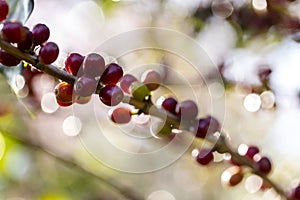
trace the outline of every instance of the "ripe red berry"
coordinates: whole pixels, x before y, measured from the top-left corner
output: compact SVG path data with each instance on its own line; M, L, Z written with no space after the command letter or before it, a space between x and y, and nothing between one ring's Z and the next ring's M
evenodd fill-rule
M126 74L121 78L120 82L120 86L121 88L125 93L130 94L130 87L132 83L138 81L137 78L136 79L133 75L127 74Z
M22 42L25 38L26 36L25 29L21 23L19 22L14 22L8 21L3 24L3 27L1 32L3 40L4 40L11 43L17 43Z
M9 6L5 0L0 0L0 22L6 19L7 16L9 11Z
M244 156L250 159L253 159L254 156L259 153L259 148L256 146L249 146L245 155Z
M87 55L84 60L83 65L83 72L88 75L94 77L96 77L101 76L105 69L105 63L104 58L100 55L96 53L92 53L88 55Z
M50 31L48 27L44 24L36 24L33 28L32 30L34 45L40 45L47 41L48 40L50 35Z
M300 200L300 185L298 186L297 187L293 189L292 193L291 197L292 195L293 200Z
M270 162L269 158L265 157L262 157L259 161L254 164L256 164L256 168L258 172L265 174L271 173L270 172L272 168L271 162Z
M117 64L116 63L113 63L109 64L103 73L100 79L101 84L106 85L116 85L120 79L121 79L123 75L123 71L121 67Z
M207 149L200 148L198 151L198 153L195 158L198 163L202 165L206 165L210 163L214 159L213 154L211 150Z
M110 106L114 106L120 103L123 99L124 95L122 91L118 86L114 85L106 85L106 86L102 88L99 94L99 97L100 99L105 105Z
M0 63L4 65L9 67L18 65L20 63L20 59L17 58L1 50L0 51Z
M189 120L193 120L197 117L198 113L198 108L195 102L191 100L187 100L185 101L184 101L179 104L177 104L176 108L176 112L179 117L180 115L182 119L187 121Z
M24 27L25 33L25 39L21 42L18 43L17 46L19 50L24 51L28 50L32 47L33 43L33 39L32 32L26 27Z
M39 59L40 63L45 64L50 64L54 62L57 58L59 53L59 49L56 43L52 42L46 42L41 48L39 52Z
M81 75L79 74L78 73L81 68L82 70L81 66L84 60L84 56L83 56L78 53L72 53L66 58L65 63L65 70L69 73L75 76L78 74L78 75Z
M161 83L161 77L159 73L155 71L147 71L142 77L141 81L147 86L150 91L156 90L159 87Z
M84 75L79 78L78 79L75 83L74 88L74 92L75 90L76 95L84 97L90 96L94 93L95 93L97 86L97 82L94 78L87 75Z
M220 129L220 125L218 121L218 120L211 116L207 116L207 117L201 119L196 122L196 137L203 138L207 137L206 136L206 135L214 133Z
M227 169L222 173L221 180L223 185L230 186L235 186L241 182L244 176L242 171L240 167L238 166L233 166Z
M55 92L57 103L62 106L68 106L72 104L73 89L73 85L70 84L65 82L60 82L55 88Z
M131 113L130 109L122 107L121 107L114 109L110 116L110 119L114 122L120 124L124 124L130 122L132 113Z
M171 113L172 114L176 115L176 107L178 102L177 101L177 100L171 97L166 98L164 101L163 101L161 106L162 106L163 109Z

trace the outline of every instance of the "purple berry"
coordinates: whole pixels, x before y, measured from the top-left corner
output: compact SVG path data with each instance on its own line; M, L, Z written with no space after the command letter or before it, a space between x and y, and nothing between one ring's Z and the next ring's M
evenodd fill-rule
M6 19L7 16L9 11L9 6L5 0L0 0L0 22Z
M176 107L178 102L177 101L177 100L171 97L166 98L164 101L163 101L161 106L162 106L163 109L171 113L172 114L176 115Z
M4 40L11 43L17 43L21 42L26 39L25 38L26 36L25 29L21 23L19 22L12 22L8 21L4 23L2 30L2 36L3 40Z
M132 113L131 113L130 109L122 107L120 107L115 109L114 109L110 116L110 118L114 123L123 124L130 122Z
M91 76L96 77L101 76L105 69L105 63L104 59L101 55L94 53L90 53L92 54L87 55L84 60L83 65L83 72L88 75Z
M116 63L113 63L109 64L103 73L100 79L101 84L106 85L116 85L120 79L121 79L123 75L123 71L121 67L117 64Z
M48 40L50 35L50 31L48 27L44 24L36 24L33 28L32 30L34 45L40 45L47 41Z
M202 149L202 148L198 150L198 153L196 157L195 158L198 163L202 165L206 165L208 164L214 159L212 151L207 149Z
M187 100L185 101L184 101L179 104L177 104L176 108L176 112L179 117L180 115L182 119L187 121L192 120L193 120L197 117L198 113L198 108L195 102L191 100Z
M50 64L54 62L57 58L59 53L59 49L57 45L53 42L46 42L41 48L39 52L39 59L40 63L45 64Z
M106 86L102 88L99 94L100 99L105 105L110 106L114 106L120 103L123 99L124 95L122 91L118 86L114 85L106 85Z
M272 168L271 162L270 162L269 158L265 157L263 157L257 162L256 163L256 167L257 171L261 173L266 174L270 173L270 172Z
M127 74L126 74L121 78L120 82L120 86L121 88L125 93L130 94L130 87L132 83L138 81L137 78L136 79L133 75Z
M20 63L20 59L17 58L1 50L0 51L0 63L4 65L9 67L18 65Z
M204 118L203 118L197 121L196 128L196 137L203 138L207 137L206 136L206 135L214 133L220 129L220 125L218 121L218 120L211 116L209 116Z
M76 76L81 68L81 66L84 60L84 56L81 55L77 53L72 53L66 58L65 63L65 70L69 73L75 76Z
M155 71L149 71L143 76L141 81L147 86L150 91L156 90L160 85L161 83L161 77L159 73Z
M259 153L259 148L255 146L249 146L245 155L245 157L250 158L248 159L253 159L254 156L258 153Z
M95 93L97 86L97 82L94 78L87 75L84 75L79 78L78 79L75 83L74 88L76 95L84 97L86 97L90 96L94 93Z
M21 42L18 43L17 46L19 50L23 51L30 50L33 44L33 36L31 31L26 27L24 27L25 33L25 39Z

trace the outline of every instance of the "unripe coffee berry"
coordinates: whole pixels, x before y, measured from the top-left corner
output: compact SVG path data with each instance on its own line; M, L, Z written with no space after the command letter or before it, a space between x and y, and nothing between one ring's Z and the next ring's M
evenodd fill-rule
M148 88L142 83L137 81L132 83L129 90L130 90L130 92L134 98L140 101L143 101L146 97L150 95L150 92Z
M43 64L50 64L54 62L57 58L59 53L59 49L56 43L52 42L46 42L41 48L39 52L39 62Z

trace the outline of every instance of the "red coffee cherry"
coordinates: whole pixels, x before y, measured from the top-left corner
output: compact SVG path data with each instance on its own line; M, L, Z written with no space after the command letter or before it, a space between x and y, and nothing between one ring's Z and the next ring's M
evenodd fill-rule
M154 91L155 90L160 86L161 82L161 77L159 73L155 71L148 71L142 76L142 80L141 81L147 86L150 91Z
M269 158L265 157L262 157L259 161L255 163L255 166L258 172L265 174L271 173L270 172L272 168L271 162L270 162Z
M198 163L202 165L206 165L213 161L214 157L213 158L213 154L211 150L207 149L200 148L198 151L198 153L195 158L195 159Z
M25 29L23 26L20 22L14 22L8 21L3 24L2 32L1 30L1 32L3 40L4 40L11 43L18 43L23 41L24 39L25 41L26 35Z
M5 0L0 0L0 22L6 19L9 11L9 6Z
M298 186L297 187L293 189L291 196L292 199L295 200L300 200L300 185Z
M78 53L72 53L66 58L65 63L65 70L69 73L75 76L76 76L81 68L81 66L83 62L85 57L81 55Z
M130 122L132 114L130 110L130 109L122 107L121 107L114 109L112 113L110 115L110 119L115 123L121 124L125 124L129 122Z
M18 43L17 46L19 50L23 51L30 50L33 45L33 36L31 31L26 27L24 27L25 33L25 39L21 42Z
M95 93L97 86L97 82L94 78L87 75L84 75L79 78L78 79L75 83L74 88L74 92L75 90L76 95L84 97L90 96L94 93Z
M255 155L259 153L259 148L256 146L249 146L247 151L245 155L244 156L252 160Z
M132 75L128 74L126 74L121 78L120 82L120 86L123 91L128 94L130 94L130 87L132 83L138 81L137 78Z
M116 85L121 78L122 78L123 74L123 70L119 65L115 63L110 63L112 64L109 64L103 73L100 79L101 84L104 85Z
M228 186L235 186L240 183L243 179L244 175L241 169L241 167L237 166L233 166L227 169L222 173L221 180L223 185Z
M20 63L20 59L16 58L13 56L1 50L0 51L0 63L8 67L16 66L17 65Z
M162 103L161 107L165 110L171 113L172 114L176 115L176 107L178 103L177 100L172 97L169 97L165 99Z
M105 63L104 58L100 55L96 53L92 53L88 55L87 55L84 60L83 65L83 72L88 75L94 77L96 77L101 76L105 69Z
M184 101L179 104L177 104L176 108L176 112L179 117L180 115L182 119L187 121L192 120L193 120L197 117L198 113L198 108L195 102L191 100L187 100L185 101Z
M39 59L40 63L45 64L50 64L54 62L57 58L59 53L59 49L56 43L52 42L46 42L41 48L39 52Z
M72 105L73 87L74 86L70 84L65 82L61 82L55 87L55 91L56 99L57 103L61 106L67 106Z
M32 31L34 44L35 46L40 45L41 45L48 40L50 35L50 31L48 27L44 24L39 24L41 23L37 24L33 27Z
M207 137L206 136L206 135L214 133L220 129L220 125L218 121L218 120L211 116L206 116L208 117L202 118L196 122L196 137L203 138Z
M114 85L106 85L106 86L102 88L99 94L99 97L100 99L105 105L110 106L114 106L120 103L123 99L124 95L122 91L118 86Z

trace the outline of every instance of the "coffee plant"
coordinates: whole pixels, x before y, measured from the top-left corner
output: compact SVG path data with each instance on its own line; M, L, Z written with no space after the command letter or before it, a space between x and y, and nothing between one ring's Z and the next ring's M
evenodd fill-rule
M278 112L280 106L291 103L285 99L283 104L280 100L279 84L274 82L280 74L272 64L280 61L268 62L262 46L290 40L284 51L292 44L298 49L300 22L298 13L300 2L291 0L201 1L182 3L175 1L99 1L87 1L86 7L91 10L100 6L108 17L116 9L127 9L131 6L145 10L153 26L112 36L96 48L87 51L67 50L63 44L56 43L51 36L56 27L40 22L29 25L34 5L33 0L0 0L1 35L0 40L0 71L3 77L0 106L0 173L2 177L0 181L1 199L173 199L277 199L300 200L300 183L296 177L287 178L278 170L293 164L280 162L268 154L261 142L263 133L253 140L235 138L236 134L229 132L236 126L247 135L252 130L259 130L253 118L247 125L240 124L242 113L228 123L223 109L236 106L236 112L246 113L258 118ZM226 33L221 37L233 52L251 48L264 55L253 62L242 56L226 54L219 38L206 43L218 26L225 27L237 40L229 44L232 39ZM175 30L179 27L188 29L185 34L158 28L164 20L173 25ZM198 52L194 39L198 38L207 50L207 54ZM77 138L81 142L77 146L69 145L58 147L71 138ZM170 193L165 188L174 181L181 186ZM167 174L156 172L175 165L179 169ZM299 99L299 81L292 81L295 95ZM225 103L225 95L238 95L231 104ZM72 137L57 136L61 121L64 134ZM199 181L197 188L189 190L192 181ZM153 179L143 178L147 173L157 173ZM85 41L72 41L84 49ZM137 67L131 67L131 60L141 64ZM91 37L88 41L91 45L98 42ZM139 10L139 14L142 21L144 11ZM236 66L239 60L246 66ZM171 13L177 10L183 11L178 14ZM287 55L286 65L291 64ZM132 173L136 180L129 180ZM53 14L54 19L63 20ZM179 63L176 56L184 60ZM159 58L155 63L150 59ZM64 35L66 42L69 35ZM148 42L155 44L147 46ZM64 4L61 0L56 3ZM291 106L297 107L299 103Z

